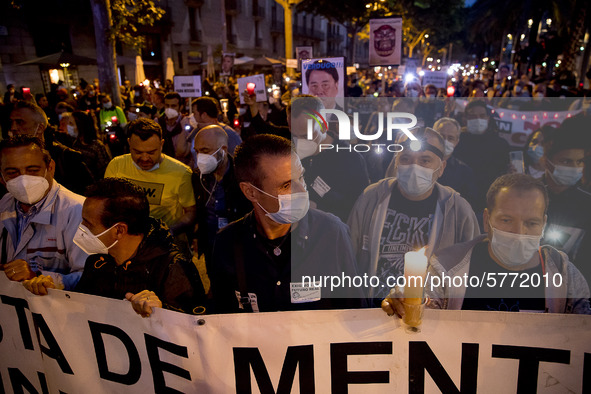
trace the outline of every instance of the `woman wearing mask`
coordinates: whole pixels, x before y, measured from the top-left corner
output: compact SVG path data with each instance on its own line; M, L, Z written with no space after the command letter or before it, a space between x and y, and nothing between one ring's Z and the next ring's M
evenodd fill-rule
M122 109L118 106L113 105L111 98L108 94L101 94L99 98L101 103L102 107L99 112L99 117L100 127L101 131L105 132L108 127L118 126L124 128L127 124L127 120L124 113Z
M92 116L82 111L75 111L70 118L72 121L68 126L68 134L76 138L72 147L82 153L84 160L87 164L96 181L103 178L106 168L112 157L108 149L98 138L95 122Z

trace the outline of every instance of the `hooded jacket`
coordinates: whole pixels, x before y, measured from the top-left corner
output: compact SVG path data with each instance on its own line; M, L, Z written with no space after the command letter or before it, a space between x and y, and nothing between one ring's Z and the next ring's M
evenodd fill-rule
M547 312L556 313L568 313L591 314L589 303L589 288L583 276L569 260L566 254L550 246L546 245L541 247L541 251L547 275L551 284L557 274L561 276L560 286L555 287L551 285L545 289L545 303ZM451 277L468 275L470 271L470 264L472 252L475 246L486 238L486 235L482 235L471 241L452 246L440 251L429 260L428 275L442 277L444 274ZM440 309L461 310L466 290L466 286L441 286L430 288L427 281L426 294L431 298L430 307Z
M121 265L117 265L114 258L107 254L97 254L89 256L86 262L83 275L74 291L116 299L124 299L127 292L136 294L144 290L153 291L160 299L164 308L189 313L203 313L205 302L204 290L197 270L193 263L187 260L173 243L173 238L168 228L162 221L150 218L149 228L133 257Z
M392 192L396 186L397 182L396 178L386 178L377 183L370 185L357 200L348 221L351 232L353 247L357 260L359 274L375 275L379 257L379 248L381 236ZM438 195L434 219L426 253L429 258L435 251L459 243L471 240L480 234L477 219L469 203L451 188L435 183L434 188Z

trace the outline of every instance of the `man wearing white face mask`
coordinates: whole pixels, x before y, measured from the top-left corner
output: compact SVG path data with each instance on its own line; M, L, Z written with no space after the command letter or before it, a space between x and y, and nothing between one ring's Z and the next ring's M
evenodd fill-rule
M465 115L467 126L460 135L460 141L454 149L454 156L468 165L474 171L475 181L475 196L470 202L475 212L481 212L485 207L484 203L487 190L496 178L508 172L509 168L509 145L507 141L499 136L496 126L490 110L484 101L474 99L465 107ZM479 221L483 218L479 217Z
M437 252L431 257L428 269L431 277L452 277L452 281L432 288L428 285L425 292L431 299L429 307L443 309L514 311L591 314L589 306L589 289L585 280L566 255L550 246L540 246L540 241L544 232L548 199L544 185L538 180L524 174L512 174L500 177L491 186L487 195L487 207L483 216L488 233L472 240ZM389 314L403 314L398 300L387 298L381 306ZM516 274L521 280L538 277L542 279L537 286L535 280L527 285L511 283ZM457 281L456 277L469 278L486 278L486 285L477 288L475 280ZM544 276L556 279L545 283ZM449 283L459 284L450 287Z
M99 296L130 301L135 312L145 317L150 316L156 307L196 314L204 313L204 292L195 266L183 256L173 243L172 237L167 227L160 221L149 216L149 205L142 189L129 181L119 178L106 178L89 187L82 211L82 218L73 237L75 243L89 254L86 260L83 274L74 291ZM41 295L47 294L46 289L54 286L52 278L40 276L24 283L33 293Z
M542 177L542 182L546 185L550 199L550 204L548 210L548 225L544 240L547 244L554 246L567 254L571 260L583 274L587 280L591 282L591 207L591 195L580 188L578 184L583 174L585 151L589 146L589 139L584 137L588 134L588 125L585 118L572 118L564 121L562 125L553 133L548 135L543 142L544 154L540 161L544 164L545 173Z
M299 159L293 151L289 140L274 135L258 135L248 139L237 148L235 159L235 172L242 191L252 204L254 210L243 218L226 226L217 235L213 252L214 273L211 286L216 312L226 313L237 312L262 312L313 309L350 308L364 306L363 292L358 288L339 288L331 291L330 287L318 288L303 282L302 275L346 275L353 276L357 274L347 228L342 222L332 215L310 208L308 195L303 179L303 169Z
M444 139L444 159L446 162L446 166L442 176L437 181L442 185L448 186L455 190L471 204L475 199L476 192L474 174L473 170L464 162L456 158L453 154L455 148L459 142L461 132L461 128L459 124L455 119L449 118L441 118L435 122L433 129L439 132Z
M368 187L356 202L348 222L351 231L353 246L356 253L360 273L378 276L385 286L376 288L371 296L378 304L388 293L388 288L385 284L388 277L395 278L403 274L404 253L427 246L427 257L441 248L472 239L479 234L476 217L470 206L456 191L437 182L445 168L443 139L439 133L428 127L414 132L419 141L410 141L405 134L398 142L403 146L403 150L395 156L386 174L397 178L387 178Z
M192 129L185 117L181 113L181 96L176 92L169 92L164 97L164 113L158 118L158 122L163 131L163 137L164 141L163 152L169 156L174 158L189 166L192 164L192 160L191 145L188 137Z
M77 224L81 219L82 206L84 198L69 191L54 180L55 164L39 139L24 135L19 136L0 142L1 181L9 191L0 202L0 230L1 260L0 265L9 279L16 281L28 280L42 274L51 276L56 286L68 290L73 289L80 277L87 255L72 242Z
M252 206L241 191L234 173L233 158L228 152L228 138L225 130L215 124L202 128L195 137L195 150L197 154L197 164L192 177L193 187L197 204L197 248L198 256L204 255L208 274L212 275L211 256L216 233L228 224L239 219L252 210Z

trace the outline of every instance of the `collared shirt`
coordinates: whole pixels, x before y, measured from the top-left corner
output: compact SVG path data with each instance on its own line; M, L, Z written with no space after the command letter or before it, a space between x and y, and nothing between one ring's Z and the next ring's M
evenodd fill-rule
M236 293L241 294L237 272L237 259L242 258L244 264L246 281L246 291L251 299L256 298L257 308L260 312L295 310L353 308L365 306L364 292L359 288L344 285L331 292L330 287L320 289L320 299L303 302L295 301L294 286L302 285L302 275L313 277L312 281L318 281L320 277L325 275L356 277L357 271L347 226L333 215L311 208L305 217L292 227L291 235L281 240L268 240L257 228L255 214L250 212L243 218L228 225L218 233L213 253L213 265L215 269L211 278L213 294L217 312L230 313L241 311ZM274 252L278 245L281 251L278 257Z
M15 208L17 215L17 232L16 237L13 241L14 248L16 249L25 230L35 215L39 212L40 208L44 203L47 197L46 196L29 208L28 212L25 212L21 207L19 201L15 199Z

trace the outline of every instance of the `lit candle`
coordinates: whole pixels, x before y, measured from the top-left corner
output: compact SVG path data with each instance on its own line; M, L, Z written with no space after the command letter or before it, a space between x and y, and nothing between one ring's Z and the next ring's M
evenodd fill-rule
M427 266L428 262L425 253L426 247L424 247L418 251L405 253L405 258L404 273L406 280L406 285L404 290L405 302L411 304L421 304L423 297L423 284L426 274Z

